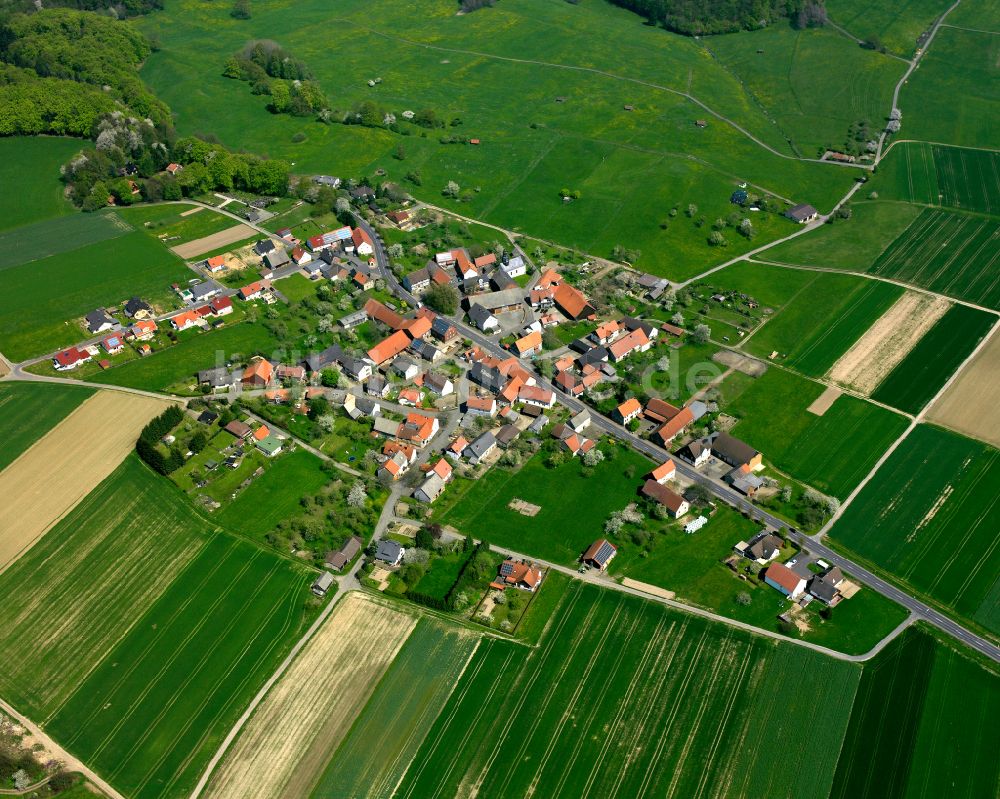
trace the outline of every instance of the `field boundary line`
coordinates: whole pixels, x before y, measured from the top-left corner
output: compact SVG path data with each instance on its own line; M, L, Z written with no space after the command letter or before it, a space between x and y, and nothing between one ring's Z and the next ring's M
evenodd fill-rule
M335 609L342 598L356 591L339 591L312 623L305 633L294 645L286 657L249 703L243 713L223 740L190 794L190 799L197 799L207 786L209 780L228 749L266 695L282 676L297 656Z

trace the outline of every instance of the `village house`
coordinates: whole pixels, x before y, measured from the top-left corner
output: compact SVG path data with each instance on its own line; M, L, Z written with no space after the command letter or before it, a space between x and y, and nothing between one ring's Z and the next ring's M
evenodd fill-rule
M87 314L85 320L88 331L92 334L96 334L120 328L119 323L102 309L98 309Z
M493 314L482 305L477 303L470 306L468 313L470 321L479 329L484 332L496 331L499 327L499 322Z
M213 281L206 281L193 286L190 290L193 303L202 303L207 301L221 293L221 286Z
M632 397L619 405L615 410L614 414L616 418L621 424L626 425L638 417L642 410L642 407L637 398Z
M765 572L765 583L769 585L791 599L797 599L806 589L806 580L797 574L793 570L781 563L772 563Z
M471 464L475 465L492 453L497 446L497 441L492 432L486 431L479 436L465 448L463 455L468 458Z
M389 360L394 358L411 346L411 339L403 330L397 330L388 337L367 351L368 357L377 367Z
M581 560L584 564L603 571L606 570L611 561L617 555L617 548L610 542L605 539L598 539L581 555Z
M327 552L324 565L325 567L339 572L358 555L362 548L364 543L361 538L354 536L350 536L340 549Z
M437 473L431 473L414 492L413 497L419 501L429 504L433 503L443 492L445 487L445 482Z
M840 588L846 580L839 566L832 566L821 574L813 577L808 584L808 591L814 598L831 607L839 603L843 597Z
M378 543L375 555L376 559L383 562L390 567L396 567L403 561L405 554L405 548L396 542L389 539L381 539Z
M635 352L646 352L652 345L650 339L643 330L638 329L630 332L619 338L607 347L607 351L612 362L619 362Z
M138 320L151 320L154 315L152 307L147 302L136 296L129 299L124 306L124 313L128 318Z
M570 418L568 424L575 432L580 433L590 425L591 421L591 415L587 409L584 409L579 412Z
M458 331L454 324L443 317L436 317L431 326L431 334L438 340L444 343L447 343L458 337Z
M459 461L462 457L469 443L463 436L459 436L445 448L444 452L445 456L455 461Z
M651 478L660 484L664 484L675 477L676 471L676 467L673 461L668 459L651 471Z
M470 395L465 403L465 412L474 416L482 416L493 417L497 414L498 408L496 398L492 396L480 396Z
M710 446L700 440L696 440L690 442L679 449L676 454L680 458L696 467L699 467L709 460L711 456Z
M201 318L195 311L187 310L179 313L169 319L171 326L177 331L182 331L187 330L193 327L199 326Z
M225 267L225 256L220 255L207 258L205 262L205 269L212 274L216 274L223 271Z
M128 330L128 334L136 341L148 341L155 337L158 330L158 326L156 322L151 320L145 320L134 323Z
M536 330L527 335L515 341L510 349L520 358L529 357L542 352L542 334Z
M377 471L378 478L384 481L395 481L405 474L409 470L410 462L406 455L401 451L397 451L383 462Z
M748 542L740 542L733 548L736 553L753 561L760 565L765 565L780 555L783 542L779 536L764 531L755 536Z
M786 211L785 216L789 219L799 224L805 224L818 218L818 211L810 205L806 204L796 204Z
M671 518L678 518L689 511L689 503L681 496L665 485L661 484L653 479L647 479L642 489L642 494L664 506Z
M744 442L724 432L716 436L711 445L711 454L733 467L747 466L752 470L760 466L762 462L762 454Z
M424 386L435 394L442 397L450 395L454 392L454 386L451 380L447 376L433 372L428 372L424 378Z
M543 408L551 408L555 403L555 394L550 390L536 386L522 385L519 390L517 397L518 401L528 405Z
M243 440L250 436L253 431L251 427L245 423L237 420L235 420L228 423L224 428L225 431L230 433L238 440Z
M646 417L655 420L665 417L665 422L652 435L653 440L667 448L673 440L685 430L688 425L694 421L694 415L690 407L677 408L661 400L651 400L647 406ZM649 407L655 403L656 411L651 413Z
M209 304L209 308L214 316L219 317L231 314L233 311L233 303L229 296L220 296L212 299Z
M497 578L489 585L492 589L503 590L510 587L531 592L535 592L542 580L542 572L538 564L530 561L508 558L499 565Z
M270 362L265 359L260 357L256 357L249 363L244 372L241 381L244 387L251 388L261 388L265 387L272 381L274 374L273 368Z
M406 380L411 380L417 376L420 370L417 364L407 358L400 356L393 361L391 367L395 373Z
M121 336L117 334L112 335L107 337L101 342L101 344L104 350L110 355L114 355L122 352L125 348L125 344Z
M81 350L75 347L72 347L56 353L52 359L54 368L58 371L66 371L74 369L79 365L90 361L93 357L85 350Z

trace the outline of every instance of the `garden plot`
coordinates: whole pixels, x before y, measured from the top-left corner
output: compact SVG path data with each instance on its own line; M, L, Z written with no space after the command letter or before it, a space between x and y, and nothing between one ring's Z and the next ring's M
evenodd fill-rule
M142 396L103 391L91 396L0 474L0 496L4 500L0 508L0 570L5 569L28 549L84 497L114 470L133 447L140 431L148 421L168 406L164 401Z
M946 312L950 306L946 300L922 293L907 291L896 303L877 320L833 366L828 374L831 380L869 395L906 356L923 336Z
M191 259L204 253L210 252L254 236L256 233L255 229L241 223L226 229L198 239L173 247L172 252L185 259Z
M380 680L415 627L417 619L384 606L357 592L346 597L263 701L216 772L205 795L211 799L268 799L306 796L321 774L330 755L343 739Z

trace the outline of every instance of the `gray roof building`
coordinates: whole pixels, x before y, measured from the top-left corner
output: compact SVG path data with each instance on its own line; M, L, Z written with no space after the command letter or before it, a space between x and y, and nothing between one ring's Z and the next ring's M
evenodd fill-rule
M476 464L493 450L497 445L497 440L492 432L488 431L483 433L467 446L464 454L469 458L471 463Z

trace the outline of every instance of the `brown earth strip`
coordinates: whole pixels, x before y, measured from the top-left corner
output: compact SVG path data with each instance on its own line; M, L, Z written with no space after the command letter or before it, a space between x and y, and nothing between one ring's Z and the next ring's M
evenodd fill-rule
M0 573L14 562L95 487L109 475L132 449L142 427L170 404L165 401L121 392L101 391L90 397L0 473Z
M257 231L247 225L241 223L213 234L181 244L171 248L174 253L187 260L193 259L199 255L219 249L233 243L238 242L256 235Z
M994 334L990 340L976 355L942 396L927 412L927 418L931 421L966 435L979 439L996 447L1000 447L1000 335Z
M827 387L825 391L807 408L807 411L818 416L823 416L825 413L842 393L840 389L833 387Z

